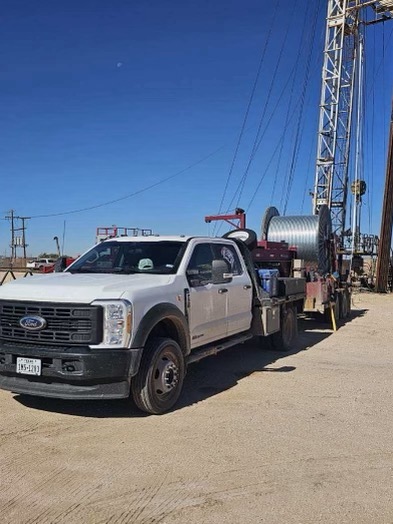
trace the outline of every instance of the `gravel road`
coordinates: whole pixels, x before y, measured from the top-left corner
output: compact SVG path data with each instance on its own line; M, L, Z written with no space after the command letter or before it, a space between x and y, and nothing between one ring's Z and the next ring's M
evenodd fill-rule
M0 391L0 514L2 523L111 523L154 524L357 523L393 523L393 517L393 296L359 294L353 298L355 309L352 320L333 333L314 321L303 321L299 345L290 355L259 348L255 343L237 347L190 367L181 403L174 412L161 416L144 416L123 401L74 403L21 396Z

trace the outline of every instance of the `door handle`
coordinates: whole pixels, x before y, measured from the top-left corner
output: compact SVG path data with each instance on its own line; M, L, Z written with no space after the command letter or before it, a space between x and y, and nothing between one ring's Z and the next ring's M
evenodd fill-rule
M245 290L251 289L252 286L250 285L244 285L243 288Z
M219 294L223 294L228 292L228 289L226 288L220 288L218 291Z

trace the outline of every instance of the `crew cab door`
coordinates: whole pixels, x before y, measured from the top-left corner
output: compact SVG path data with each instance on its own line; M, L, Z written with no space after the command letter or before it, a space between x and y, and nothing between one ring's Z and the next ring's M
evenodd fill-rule
M228 268L228 276L231 275L231 281L221 287L227 289L227 336L249 330L252 322L252 287L250 277L234 245L227 243L213 243L212 247L215 260L224 260Z
M226 285L214 284L212 276L213 260L213 251L211 243L200 243L195 246L188 263L186 272L189 285L189 295L188 314L190 330L191 346L196 347L225 337L227 333L227 296Z

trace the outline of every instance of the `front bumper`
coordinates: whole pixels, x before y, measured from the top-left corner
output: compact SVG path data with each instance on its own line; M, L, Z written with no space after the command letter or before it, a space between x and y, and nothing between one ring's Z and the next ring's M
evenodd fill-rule
M49 397L69 399L97 399L126 398L129 394L131 379L138 371L142 352L142 348L126 349L107 349L93 350L88 347L49 348L45 347L25 347L17 345L0 344L0 388L18 393ZM16 373L16 361L18 357L41 359L41 376L35 376Z

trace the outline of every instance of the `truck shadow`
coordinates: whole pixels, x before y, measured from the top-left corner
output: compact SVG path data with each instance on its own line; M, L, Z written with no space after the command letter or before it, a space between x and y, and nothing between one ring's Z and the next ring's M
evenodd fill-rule
M332 335L332 331L327 324L312 318L304 318L299 321L299 337L296 345L290 352L281 352L272 349L268 339L253 340L244 344L236 346L217 355L189 366L180 400L172 411L177 411L188 406L198 403L232 388L237 385L240 380L255 373L290 373L296 370L296 366L278 365L280 360L290 355L309 350L315 345ZM150 416L141 412L133 405L129 399L104 401L72 401L22 395L15 395L15 400L26 407L34 409L75 416L99 418L120 418L125 417L136 418ZM342 326L358 317L364 316L367 310L352 311L351 318L346 321L340 321L338 327Z
M267 372L278 373L292 372L296 370L296 366L280 365L280 360L288 356L309 350L314 346L333 334L332 328L318 318L304 318L299 321L299 335L297 343L291 351L283 352L272 349L268 339L253 340L225 351L210 359L206 359L190 367L186 379L182 395L175 409L179 409L199 402L234 387L242 379L256 373L263 373ZM367 310L355 310L350 319L337 323L339 328L358 317L363 316Z

